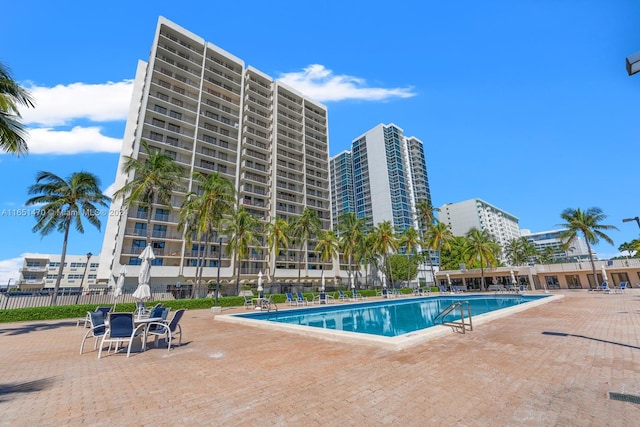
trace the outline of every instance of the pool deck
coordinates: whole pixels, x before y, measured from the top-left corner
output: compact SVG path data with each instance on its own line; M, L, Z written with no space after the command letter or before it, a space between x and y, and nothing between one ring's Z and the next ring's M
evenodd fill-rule
M183 345L169 351L151 346L145 353L108 354L99 360L91 339L85 347L85 354L79 355L79 345L85 330L72 320L0 324L0 426L32 426L86 425L93 426L191 425L242 426L266 425L283 426L365 426L390 425L419 426L436 425L483 426L637 426L640 415L640 385L640 289L632 289L623 294L590 293L585 290L552 292L565 297L477 325L471 333L445 335L399 350L331 340L216 320L209 309L187 311L181 322L184 333ZM627 401L611 399L609 392L630 395ZM222 313L243 312L235 308Z

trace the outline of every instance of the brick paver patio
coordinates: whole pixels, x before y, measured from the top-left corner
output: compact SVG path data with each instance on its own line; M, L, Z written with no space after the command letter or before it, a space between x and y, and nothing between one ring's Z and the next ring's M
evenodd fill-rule
M210 310L188 311L183 319L184 344L170 351L152 346L148 352L127 355L111 353L99 360L90 340L81 356L78 351L84 331L74 320L0 324L0 425L15 426L93 425L98 426L176 425L239 426L269 425L284 426L366 426L389 425L416 426L640 426L640 404L610 399L609 392L640 396L640 290L633 289L624 294L598 294L585 291L564 291L565 298L483 324L466 334L452 334L400 351L379 349L368 345L333 342L311 337L216 321Z

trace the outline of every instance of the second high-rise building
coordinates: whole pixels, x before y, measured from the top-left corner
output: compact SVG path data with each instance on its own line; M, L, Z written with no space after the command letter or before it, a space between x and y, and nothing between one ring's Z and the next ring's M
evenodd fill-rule
M369 226L374 226L384 221L390 221L397 231L402 231L412 226L418 228L416 206L423 201L431 205L431 199L423 143L417 138L404 136L402 129L392 124L386 125L380 124L353 140L350 151L345 151L331 158L332 196L332 216L334 225L338 223L341 215L346 212L355 212L358 218L364 218Z

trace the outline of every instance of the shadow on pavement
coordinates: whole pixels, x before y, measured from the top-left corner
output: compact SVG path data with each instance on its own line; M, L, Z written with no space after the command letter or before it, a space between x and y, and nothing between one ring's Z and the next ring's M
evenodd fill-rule
M18 393L27 393L38 392L43 390L51 386L54 381L54 377L50 378L46 378L23 383L3 384L0 383L0 402L7 401L2 396Z
M547 335L567 337L568 336L582 338L596 341L611 344L617 345L634 349L640 349L640 347L627 344L610 341L597 338L589 337L583 335L579 335L557 332L552 332L546 331L541 333L544 335Z
M0 326L0 335L19 335L37 331L40 331L56 329L61 327L76 326L77 321L63 321L55 323L38 323L23 325L18 327L8 328L4 328Z

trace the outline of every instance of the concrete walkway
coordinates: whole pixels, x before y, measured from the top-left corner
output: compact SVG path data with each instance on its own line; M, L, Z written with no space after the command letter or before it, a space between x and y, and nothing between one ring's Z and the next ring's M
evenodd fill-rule
M420 426L636 426L640 424L640 312L640 290L633 289L624 294L600 294L583 291L564 291L565 298L486 323L466 335L452 334L400 351L379 349L372 346L328 341L311 337L216 321L209 310L188 311L183 319L184 344L170 351L152 346L146 353L110 354L99 360L90 340L81 356L78 351L84 331L74 320L0 324L0 425L15 426L141 426L145 425L236 426L370 426L387 425ZM610 392L635 396L636 403L611 399Z

